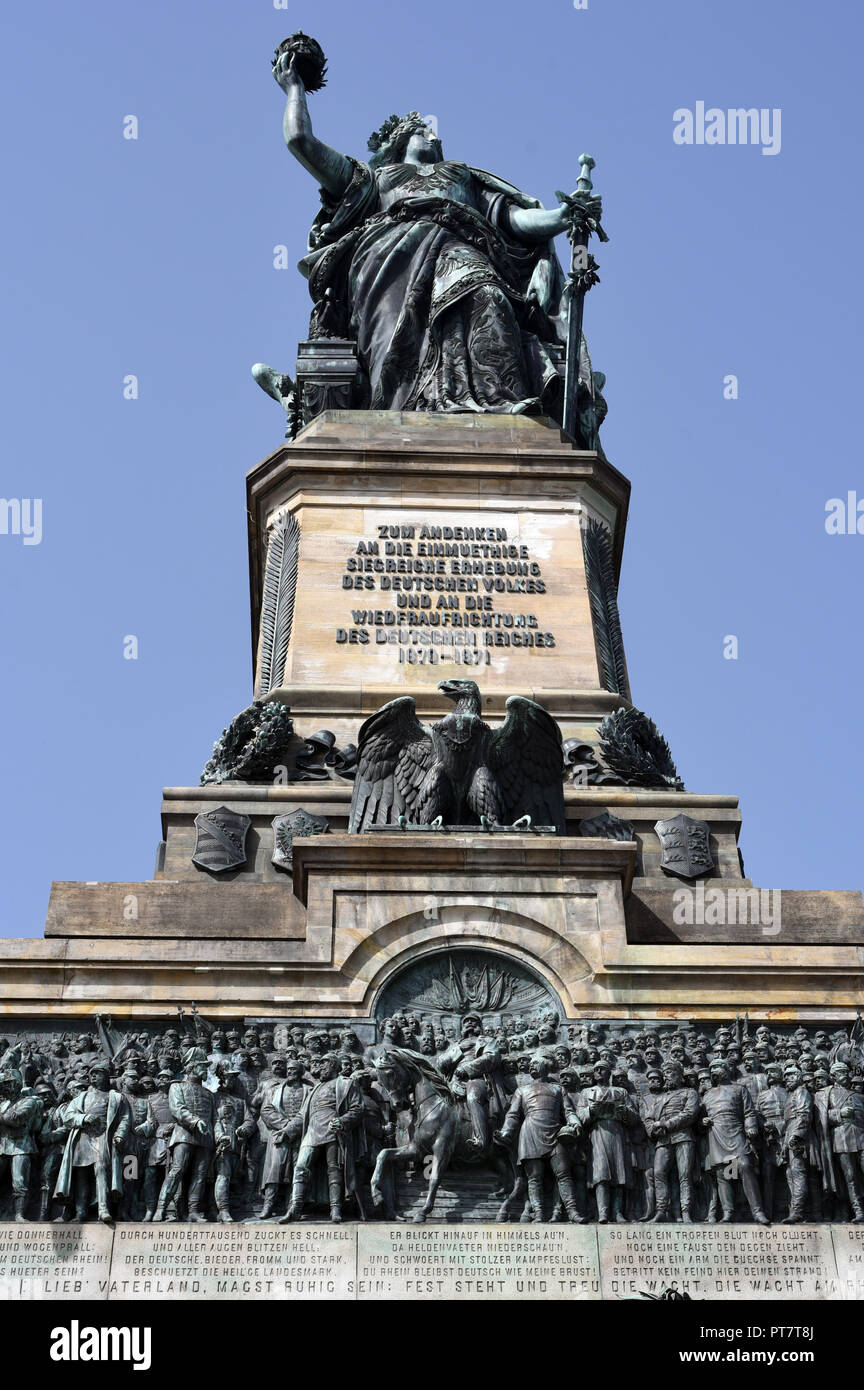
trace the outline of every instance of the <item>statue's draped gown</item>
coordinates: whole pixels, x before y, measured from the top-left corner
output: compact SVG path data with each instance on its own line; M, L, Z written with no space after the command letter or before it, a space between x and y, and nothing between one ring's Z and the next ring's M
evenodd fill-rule
M506 225L507 206L540 206L507 183L464 164L446 161L430 165L390 164L374 169L355 160L353 178L344 196L337 200L322 192L323 207L310 234L310 251L299 266L308 277L314 301L312 336L346 336L357 340L363 375L359 394L364 408L517 413L542 410L561 388L554 351L563 331L556 318L564 277L550 242L528 247L515 240Z

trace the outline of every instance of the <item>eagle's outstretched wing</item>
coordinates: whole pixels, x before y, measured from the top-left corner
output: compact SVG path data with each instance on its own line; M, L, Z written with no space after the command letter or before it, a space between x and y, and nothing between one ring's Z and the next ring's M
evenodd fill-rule
M406 695L385 705L361 725L358 737L357 769L350 813L349 833L360 833L370 825L395 823L403 811L410 818L420 799L420 791L434 758L434 748L431 731L417 719L415 701Z
M507 718L503 725L492 732L489 745L489 765L499 784L504 802L507 821L511 823L528 814L535 825L554 825L559 834L565 834L563 786L563 753L561 732L555 720L538 704L524 697L512 696L506 702Z

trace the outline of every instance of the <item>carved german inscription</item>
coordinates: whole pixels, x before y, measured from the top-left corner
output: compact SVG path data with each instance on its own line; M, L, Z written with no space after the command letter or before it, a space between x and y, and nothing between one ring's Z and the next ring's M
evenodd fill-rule
M360 539L346 559L341 588L356 596L357 606L351 609L349 621L335 629L336 644L392 646L399 664L458 664L470 666L490 665L496 649L551 650L556 646L554 633L545 630L539 613L509 606L514 599L535 600L548 592L542 568L527 544L513 540L505 526L379 523L374 534Z

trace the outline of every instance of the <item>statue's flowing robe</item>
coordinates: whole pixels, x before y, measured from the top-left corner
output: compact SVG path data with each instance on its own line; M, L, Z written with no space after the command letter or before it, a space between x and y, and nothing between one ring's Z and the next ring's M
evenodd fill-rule
M368 409L428 410L512 413L549 410L560 395L559 351L567 328L557 316L565 278L550 241L528 247L515 239L507 226L507 208L541 206L510 184L466 164L444 161L420 171L412 164L390 164L376 169L355 160L352 181L340 200L322 191L323 207L311 230L308 254L300 263L314 301L312 335L356 338L362 371L357 404Z

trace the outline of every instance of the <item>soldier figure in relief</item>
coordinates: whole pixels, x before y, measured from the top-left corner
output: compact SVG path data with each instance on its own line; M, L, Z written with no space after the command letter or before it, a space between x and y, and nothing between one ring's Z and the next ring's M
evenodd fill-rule
M245 1146L257 1132L256 1121L250 1109L240 1083L241 1071L240 1066L233 1062L219 1064L220 1086L216 1094L216 1117L214 1125L215 1157L214 1163L215 1175L214 1193L219 1221L226 1225L234 1220L230 1210L231 1183L236 1177L243 1162Z
M494 1038L483 1037L481 1020L478 1014L468 1013L463 1017L460 1041L452 1046L440 1060L443 1071L451 1071L456 1081L464 1084L465 1101L471 1124L472 1135L468 1145L477 1154L485 1153L489 1147L492 1127L506 1111L508 1100L504 1083L503 1066L499 1047Z
M734 1200L733 1179L739 1176L754 1221L763 1225L771 1224L762 1208L761 1198L754 1165L752 1144L758 1139L759 1128L753 1101L747 1088L732 1082L729 1067L725 1060L714 1058L710 1065L711 1086L702 1097L704 1112L703 1127L708 1130L708 1161L714 1173L722 1209L721 1221L728 1223L734 1220Z
M39 1219L43 1223L49 1219L66 1136L62 1118L64 1106L59 1104L53 1084L46 1080L39 1080L33 1089L42 1102L43 1112L38 1134L40 1194Z
M21 1072L16 1068L8 1066L0 1072L0 1180L4 1179L7 1168L11 1171L14 1217L16 1223L24 1222L31 1175L32 1155L38 1152L37 1136L43 1118L43 1103L29 1087L23 1095Z
M171 1157L169 1167L154 1217L155 1222L172 1218L166 1214L178 1197L184 1178L188 1176L187 1201L189 1222L203 1222L207 1219L202 1207L205 1195L205 1186L215 1146L216 1098L203 1084L210 1068L204 1050L196 1047L188 1050L183 1059L186 1080L171 1084L168 1095L169 1108L174 1121L174 1127L168 1142Z
M763 1209L769 1219L773 1219L775 1189L777 1172L783 1162L784 1119L787 1095L783 1082L783 1073L779 1063L769 1062L766 1066L765 1074L767 1086L754 1098L760 1125L761 1145L761 1188Z
M147 1097L147 1112L145 1120L138 1128L138 1134L144 1142L144 1173L142 1191L145 1210L142 1220L150 1223L154 1218L160 1192L165 1179L169 1156L168 1141L175 1125L168 1100L168 1091L173 1079L173 1073L164 1067L156 1074L156 1089ZM176 1210L173 1215L176 1219Z
M598 1061L593 1068L594 1085L582 1090L582 1102L576 1113L581 1123L590 1133L591 1158L590 1167L590 1184L594 1189L598 1213L598 1224L606 1224L611 1219L618 1222L625 1222L624 1201L627 1188L632 1185L632 1164L628 1129L636 1113L626 1089L610 1085L611 1068L606 1061Z
M813 1204L819 1201L819 1194L815 1191L809 1162L818 1160L818 1137L814 1123L816 1116L813 1098L796 1063L789 1063L784 1072L787 1097L784 1113L784 1131L783 1152L787 1165L787 1177L790 1199L789 1212L783 1224L799 1224L808 1221L807 1202L808 1190Z
M654 1180L656 1208L653 1220L658 1223L670 1221L670 1179L673 1168L677 1170L681 1220L686 1223L693 1222L693 1189L695 1158L694 1126L699 1116L699 1096L695 1089L685 1086L680 1065L669 1061L659 1075L656 1069L648 1073L649 1093L641 1098L639 1107L648 1137L654 1144Z
M371 1191L371 1180L378 1157L383 1148L392 1144L395 1136L395 1127L389 1120L390 1107L381 1091L375 1085L375 1074L365 1069L354 1073L362 1097L363 1117L357 1132L356 1155L357 1184L355 1194L361 1217L364 1221L374 1206ZM392 1181L392 1175L388 1172L382 1181L385 1210L395 1208L395 1194Z
M140 1132L140 1127L147 1122L148 1098L137 1069L129 1065L122 1078L122 1092L130 1113L130 1124L124 1150L124 1157L133 1159L134 1163L127 1167L124 1176L122 1220L131 1221L138 1219L138 1199L143 1183L147 1145Z
M864 1173L864 1099L849 1089L849 1068L845 1062L835 1061L830 1067L831 1082L825 1098L833 1152L836 1156L849 1199L853 1222L857 1224L864 1222L864 1197L862 1193L862 1177Z
M543 1222L543 1172L547 1160L551 1167L569 1222L578 1223L581 1217L568 1157L564 1147L562 1132L567 1127L567 1138L577 1139L581 1128L575 1116L566 1114L562 1086L549 1081L550 1061L538 1053L530 1062L531 1081L518 1087L513 1096L501 1129L495 1136L496 1141L507 1147L518 1133L517 1163L522 1175L511 1197L527 1188L532 1222ZM509 1197L499 1213L499 1219L508 1220Z
M284 1187L290 1193L303 1130L303 1106L310 1087L303 1081L303 1065L298 1060L277 1058L272 1065L272 1083L264 1088L261 1106L261 1118L267 1130L266 1148L261 1182L264 1198L260 1219L265 1220L272 1218L280 1191Z
M64 1121L68 1134L54 1195L67 1199L74 1193L76 1221L85 1222L91 1201L91 1173L95 1190L99 1221L112 1223L111 1196L123 1194L122 1155L131 1124L130 1112L122 1093L109 1087L109 1066L103 1062L94 1062L89 1069L89 1085L65 1108Z
M320 1079L305 1098L302 1109L303 1133L295 1170L290 1205L280 1224L290 1224L302 1215L316 1159L322 1155L326 1163L331 1221L341 1222L344 1191L355 1191L354 1157L351 1132L361 1123L363 1112L362 1097L356 1080L338 1076L338 1058L332 1054L326 1054L321 1058Z

